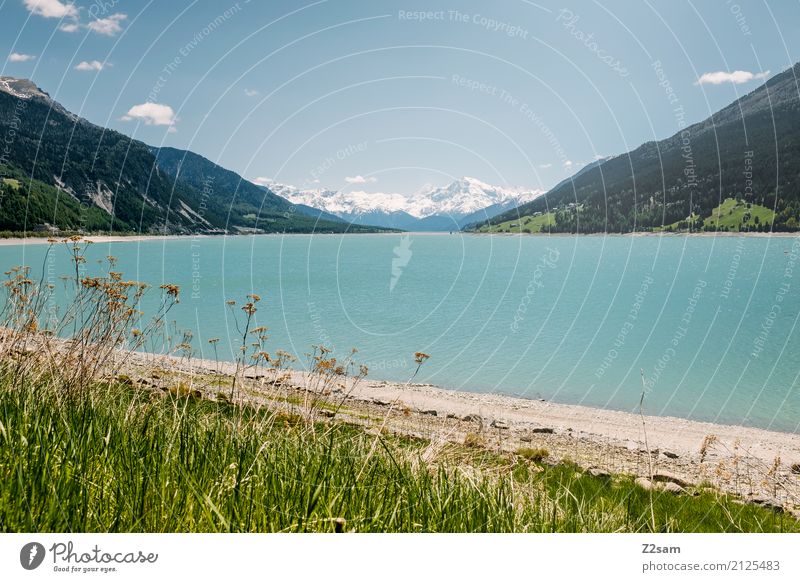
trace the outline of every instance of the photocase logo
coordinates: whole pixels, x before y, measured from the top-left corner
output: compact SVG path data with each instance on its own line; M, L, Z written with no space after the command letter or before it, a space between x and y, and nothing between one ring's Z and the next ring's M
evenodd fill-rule
M402 275L404 269L409 263L413 254L411 250L412 241L409 235L403 235L397 246L393 248L394 256L391 265L391 276L389 288L391 294Z
M41 565L45 557L45 549L43 545L37 542L30 542L23 546L20 552L20 562L23 568L27 570L33 570Z

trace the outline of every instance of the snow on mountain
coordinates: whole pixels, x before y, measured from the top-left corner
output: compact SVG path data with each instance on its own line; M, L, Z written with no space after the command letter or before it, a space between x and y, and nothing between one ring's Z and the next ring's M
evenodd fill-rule
M422 218L434 215L448 215L456 217L463 217L496 205L517 205L531 200L543 192L543 190L528 190L520 188L507 188L490 185L474 178L464 177L442 187L427 186L410 199L410 207L406 210L409 214Z
M41 101L45 102L54 110L66 116L73 121L83 123L88 123L87 121L79 117L75 114L67 110L59 103L53 100L48 93L40 88L34 83L28 79L23 79L6 76L0 76L0 91L22 100L29 101Z
M395 221L398 215L407 215L406 223L436 217L447 217L450 229L462 219L484 211L495 214L531 200L545 191L519 188L507 188L490 185L474 178L464 177L444 186L438 187L426 185L414 194L406 195L397 193L367 192L360 190L335 191L323 189L301 189L280 183L259 181L277 194L296 204L302 204L328 212L349 220L369 214L369 221L381 220L381 215L393 216ZM434 222L427 220L424 224L429 225Z
M27 79L20 79L12 77L0 76L0 90L22 99L28 99L35 97L45 98L49 99L49 96L31 81Z
M271 182L261 182L276 194L283 197L296 204L303 204L338 215L349 215L377 211L391 212L404 210L406 203L406 198L399 194L371 193L360 191L336 191L324 189L300 189L293 186Z

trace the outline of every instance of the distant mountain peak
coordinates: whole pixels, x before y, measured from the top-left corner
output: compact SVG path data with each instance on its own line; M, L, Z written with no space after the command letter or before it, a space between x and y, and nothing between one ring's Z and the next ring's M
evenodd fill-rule
M13 96L22 99L30 99L34 97L42 98L47 100L51 100L50 96L29 79L24 79L6 76L0 76L0 90Z
M442 187L434 187L419 192L412 199L412 205L415 211L409 213L422 217L438 214L443 214L459 217L469 215L494 205L520 204L531 200L543 192L543 190L495 186L471 177L461 177Z

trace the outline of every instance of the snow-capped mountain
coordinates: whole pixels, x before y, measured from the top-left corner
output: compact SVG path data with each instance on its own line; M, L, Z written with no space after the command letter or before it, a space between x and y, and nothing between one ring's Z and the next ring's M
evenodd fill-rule
M12 77L0 76L0 90L10 94L21 99L30 99L33 97L37 97L49 99L49 95L43 91L31 81L27 79L20 79Z
M376 210L389 212L403 210L407 206L405 197L399 194L371 193L360 191L336 191L324 189L301 189L288 185L271 182L263 184L278 195L292 201L338 215L348 215L374 211Z
M517 205L531 200L543 191L518 188L506 188L491 185L470 177L464 177L445 186L441 187L426 186L410 200L412 209L408 212L414 216L423 217L434 215L449 215L463 217L470 215L496 205Z
M354 190L336 191L324 189L303 189L273 182L262 183L275 193L294 203L318 209L352 222L412 230L454 230L476 221L488 219L499 213L531 200L544 191L519 188L507 188L490 185L474 178L465 177L441 187L427 185L412 195Z

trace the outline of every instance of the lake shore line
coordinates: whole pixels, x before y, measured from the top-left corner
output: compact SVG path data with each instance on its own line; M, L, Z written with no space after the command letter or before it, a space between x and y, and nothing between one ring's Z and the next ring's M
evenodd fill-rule
M546 449L551 462L569 461L601 473L634 475L648 481L655 475L665 475L677 484L689 485L706 484L749 502L782 508L800 516L800 435L663 416L652 416L494 394L453 391L430 385L367 379L343 378L338 389L322 398L326 403L322 410L336 410L336 419L364 426L368 431L389 432L426 439L433 443L475 443L488 448L512 452L526 448ZM284 371L284 379L277 388L270 380L274 371L253 368L246 371L241 400L252 404L296 408L298 402L306 402L320 382L314 375L298 371ZM192 386L209 399L225 396L215 392L214 378L235 374L234 363L137 354L131 360L134 372L155 368L187 374L199 380ZM156 382L149 386L166 390Z
M401 231L403 232L365 233L277 233L209 235L205 234L165 235L82 235L82 239L96 244L101 243L139 242L223 238L293 236L402 236L406 235L421 236L451 236L455 235L513 237L540 237L544 238L555 237L589 237L594 238L617 237L667 237L672 238L717 237L732 238L743 237L766 238L800 238L799 232L780 232L768 233L746 232L708 232L686 233L649 232L617 233L498 233L429 231ZM51 237L24 237L0 238L0 246L42 245L49 244L51 239L64 240L58 235Z
M81 240L96 243L140 242L163 240L170 240L189 239L201 237L204 238L210 238L217 235L107 235L81 235ZM60 242L65 238L58 236L49 237L0 238L0 246L37 245L42 245L51 244L50 240L56 240Z
M497 232L470 232L462 234L471 234L483 236L514 237L590 237L603 238L607 237L620 238L628 237L633 238L645 237L668 238L684 238L707 237L712 238L716 237L729 238L747 237L760 238L789 238L800 237L800 233L796 232L693 232L642 232L620 233L539 233Z

